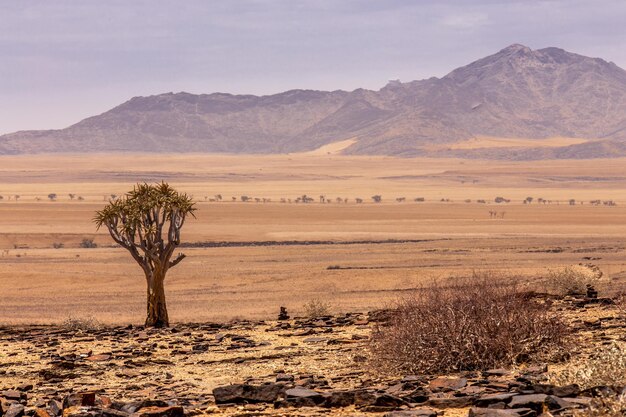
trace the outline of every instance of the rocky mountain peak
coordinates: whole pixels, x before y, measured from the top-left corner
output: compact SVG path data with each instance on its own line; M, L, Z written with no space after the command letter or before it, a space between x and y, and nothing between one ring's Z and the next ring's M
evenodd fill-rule
M522 44L513 44L497 52L454 70L444 77L409 82L391 81L379 91L357 89L351 92L339 90L333 92L299 89L272 95L258 96L251 95L170 93L134 98L103 114L86 119L66 129L51 131L18 132L0 137L0 153L81 152L103 152L112 151L268 153L309 151L334 142L353 141L343 152L352 154L419 155L539 159L565 157L572 158L626 156L626 71L599 58L591 58L553 47L534 50ZM552 137L581 138L589 142L552 148L540 147L521 150L516 148L482 149L456 148L454 144L482 136L501 138L523 138L532 142Z

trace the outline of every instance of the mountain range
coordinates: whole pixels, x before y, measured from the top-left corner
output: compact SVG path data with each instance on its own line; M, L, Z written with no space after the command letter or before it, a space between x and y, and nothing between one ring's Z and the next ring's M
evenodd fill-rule
M0 154L72 152L138 152L289 153L313 151L328 144L339 143L334 151L355 155L428 156L524 160L562 158L590 158L626 156L626 72L613 63L572 53L553 47L536 50L516 44L451 72L443 77L409 82L392 81L380 90L329 91L293 90L274 95L260 96L249 95L169 93L145 97L136 97L102 114L85 119L67 128L58 130L22 131L0 136Z

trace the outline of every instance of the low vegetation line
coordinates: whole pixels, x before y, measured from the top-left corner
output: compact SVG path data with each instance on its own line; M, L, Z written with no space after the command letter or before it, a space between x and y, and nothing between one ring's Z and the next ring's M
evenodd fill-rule
M289 246L328 245L349 245L372 244L394 244L417 243L451 240L447 238L442 239L396 239L374 240L352 240L344 241L322 240L306 240L302 241L298 240L278 241L226 241L204 242L199 242L181 243L179 247L196 248L229 247L275 246Z

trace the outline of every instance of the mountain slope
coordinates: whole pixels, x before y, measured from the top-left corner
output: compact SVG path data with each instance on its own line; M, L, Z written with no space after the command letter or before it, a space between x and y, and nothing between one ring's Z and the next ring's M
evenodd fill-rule
M626 71L601 59L585 57L556 48L533 50L521 45L512 45L496 53L455 70L444 77L406 83L392 82L380 90L332 91L294 90L270 96L234 95L224 94L196 95L183 93L134 98L103 114L89 118L63 130L18 132L0 137L0 153L79 152L112 151L270 153L309 151L330 143L355 138L355 143L343 151L350 154L381 154L407 156L420 155L515 159L575 158L626 156ZM453 145L480 136L531 139L527 147L470 148ZM589 142L553 147L539 146L541 140L552 137L585 138Z

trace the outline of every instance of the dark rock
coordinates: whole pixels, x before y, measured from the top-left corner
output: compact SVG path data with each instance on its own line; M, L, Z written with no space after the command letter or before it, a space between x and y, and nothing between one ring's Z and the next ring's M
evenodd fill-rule
M588 284L586 286L586 292L587 298L593 299L597 299L598 297L598 292L592 285Z
M579 408L582 406L580 404L569 401L569 399L563 399L556 396L550 395L546 398L545 403L550 410L559 410Z
M410 403L422 403L428 400L430 396L429 392L422 388L418 388L410 392L400 395L405 400Z
M578 396L581 392L580 387L576 384L564 385L566 386L555 387L552 389L551 394L560 397L574 397Z
M391 411L403 405L406 405L406 401L398 397L387 394L381 394L363 390L361 391L355 391L355 396L354 403L356 407L360 409L369 410L368 412L378 412Z
M25 407L22 405L18 403L13 403L5 410L4 415L3 417L23 417L25 413Z
M442 409L451 408L461 408L470 406L474 404L475 400L473 397L466 396L464 397L458 397L430 398L425 404L429 406Z
M360 391L355 391L354 396L354 403L357 408L373 405L376 400L376 395L372 392L364 390L358 390Z
M513 393L496 393L492 394L489 394L481 396L476 400L476 406L483 408L488 407L493 404L500 403L507 403L517 394Z
M29 383L25 383L17 386L16 389L19 391L26 392L31 391L34 387L34 385Z
M467 378L439 377L429 382L429 387L432 392L443 392L459 390L467 385Z
M484 394L486 390L484 388L477 385L471 385L463 388L455 392L454 395L459 396L478 396Z
M71 407L80 406L96 406L96 392L83 392L81 393L74 393L66 396L63 400L62 407L64 410Z
M292 375L287 374L283 373L278 373L276 376L276 382L293 382L294 380L294 376Z
M308 343L318 343L327 342L328 340L328 338L322 337L311 337L303 340L303 342Z
M529 408L537 412L537 413L541 413L544 405L548 396L544 394L531 394L527 395L519 395L512 398L509 403L509 408Z
M0 392L0 397L3 397L8 400L19 401L23 398L25 398L25 394L19 391L15 390L6 390Z
M288 314L286 307L282 307L281 305L280 310L278 317L279 322L280 321L289 320L290 316Z
M399 407L406 404L404 400L398 397L387 394L381 394L376 396L376 399L373 405L380 407Z
M386 414L382 417L437 417L436 411L426 408L415 408L417 409L407 410L392 411Z
M330 408L334 408L347 407L355 403L355 393L352 391L334 391L329 394L324 402L324 406Z
M267 403L276 401L280 395L284 393L284 384L267 383L262 385L237 384L226 386L218 387L213 390L213 395L217 404L232 403Z
M503 376L511 374L511 371L507 369L492 369L485 371L482 373L486 376Z
M149 407L167 407L171 405L162 400L152 400L148 399L148 400L137 401L133 401L128 403L113 403L112 408L122 412L130 414L134 413L138 410Z
M419 376L415 375L406 375L408 376L404 376L402 380L400 382L404 383L421 384L424 382L424 377Z
M482 408L472 407L469 411L468 417L537 417L537 414L534 410L526 408L512 409L502 409Z
M47 406L49 407L47 407L54 416L57 416L61 414L62 410L62 405L59 401L52 399L48 402Z
M291 389L287 389L285 392L286 400L291 403L292 402L312 403L314 406L320 404L325 400L324 396L320 393L316 391L306 388L300 387L296 387Z
M184 417L184 412L183 407L179 406L159 407L154 406L150 407L144 407L139 410L132 415L135 417Z
M592 387L584 390L580 393L585 396L596 397L608 397L617 395L621 390L617 390L613 387L607 386L595 386L597 387Z
M94 362L99 362L106 361L112 358L110 354L96 354L98 355L93 355L86 358L87 361Z
M109 408L107 408L99 411L99 415L96 417L128 417L131 415L130 414L117 410Z
M548 366L546 365L538 365L534 366L530 366L525 369L524 372L527 375L536 375L544 373L548 371Z

